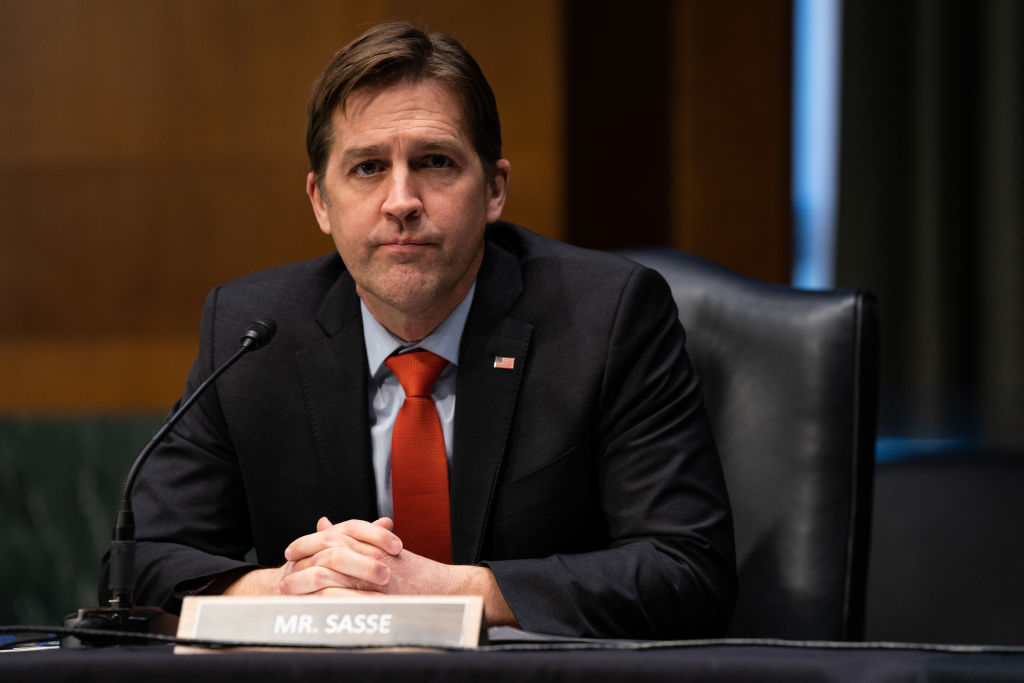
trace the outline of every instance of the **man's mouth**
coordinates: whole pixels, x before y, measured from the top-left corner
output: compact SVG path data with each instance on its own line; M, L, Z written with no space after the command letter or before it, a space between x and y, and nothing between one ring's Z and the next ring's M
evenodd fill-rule
M404 239L380 243L377 249L389 255L400 257L403 256L413 256L422 252L427 249L436 245L430 242L419 240Z

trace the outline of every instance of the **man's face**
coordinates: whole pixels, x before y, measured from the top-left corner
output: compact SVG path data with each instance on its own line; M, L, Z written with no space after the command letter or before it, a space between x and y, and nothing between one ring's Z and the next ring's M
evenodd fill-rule
M437 81L422 81L378 89L358 90L349 97L344 112L339 107L333 115L333 141L325 173L319 182L311 173L306 186L321 230L330 235L356 284L357 292L374 316L400 338L414 339L429 333L464 298L477 274L483 255L485 224L499 219L505 201L509 163L500 159L494 179L488 179L462 119L460 101Z

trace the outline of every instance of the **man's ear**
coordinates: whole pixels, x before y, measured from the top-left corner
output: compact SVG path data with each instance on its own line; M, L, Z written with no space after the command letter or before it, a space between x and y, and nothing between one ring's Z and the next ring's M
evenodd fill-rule
M331 235L331 229L329 217L327 209L328 202L327 198L323 195L321 186L315 173L311 172L307 176L306 191L311 203L318 224L322 232L327 235Z
M492 181L488 186L487 223L496 222L501 216L507 197L511 166L509 161L505 159L499 159L495 164L494 173Z

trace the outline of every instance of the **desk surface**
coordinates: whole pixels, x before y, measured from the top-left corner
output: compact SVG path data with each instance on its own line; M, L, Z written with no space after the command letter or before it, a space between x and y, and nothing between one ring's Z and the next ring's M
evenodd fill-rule
M89 650L53 650L0 653L0 680L7 682L24 681L142 681L149 683L174 680L201 683L227 680L282 681L350 680L373 681L419 680L509 682L581 680L642 682L667 680L708 681L863 681L867 682L978 681L1024 681L1024 650L961 652L888 647L837 649L824 645L805 647L751 644L723 644L636 650L486 650L431 653L333 652L329 653L255 652L208 655L174 655L167 645L119 646Z

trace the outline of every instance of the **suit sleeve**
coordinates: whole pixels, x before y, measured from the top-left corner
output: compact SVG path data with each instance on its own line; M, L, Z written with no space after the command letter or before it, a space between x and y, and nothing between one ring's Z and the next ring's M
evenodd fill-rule
M675 638L711 637L724 634L731 616L736 589L733 530L727 493L696 376L684 349L685 338L668 287L655 272L639 268L628 278L617 303L593 421L598 494L608 537L607 547L589 552L487 562L522 628L545 633L598 637Z

